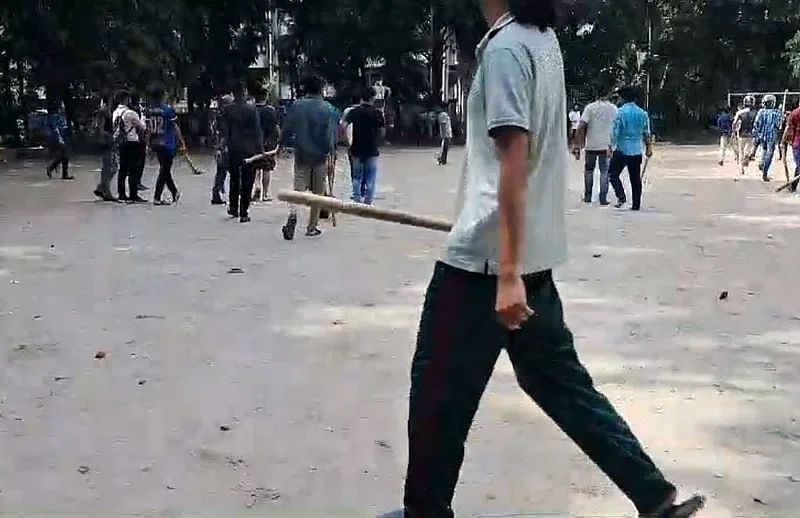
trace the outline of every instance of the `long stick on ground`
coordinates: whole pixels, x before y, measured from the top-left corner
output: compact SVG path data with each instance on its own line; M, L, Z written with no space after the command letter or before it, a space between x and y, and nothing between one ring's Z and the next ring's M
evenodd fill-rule
M784 190L789 187L792 183L800 179L800 173L793 178L787 182L776 188L775 193L780 192Z
M315 195L307 192L291 191L282 191L278 193L278 199L294 204L310 206L314 205L341 213L350 214L365 218L391 222L412 226L442 231L449 232L452 225L449 221L425 216L420 216L397 210L387 209L351 202L346 202L332 197Z

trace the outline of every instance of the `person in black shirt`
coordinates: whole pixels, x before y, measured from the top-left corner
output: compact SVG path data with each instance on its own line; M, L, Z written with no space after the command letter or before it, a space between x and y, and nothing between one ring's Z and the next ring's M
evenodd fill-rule
M264 146L267 151L271 151L277 146L280 138L280 130L277 112L273 106L267 103L266 96L263 92L259 92L256 96L256 109L258 113L264 142ZM276 157L273 155L266 158L256 164L256 170L253 194L253 198L259 201L271 201L269 194L269 188L272 172L276 166Z
M376 186L378 158L379 154L378 145L385 126L383 113L374 106L375 92L374 88L368 87L362 97L362 103L348 112L344 120L345 124L352 124L353 134L353 139L350 151L353 158L352 187L352 200L358 203L372 204Z
M229 193L229 206L228 213L233 217L240 217L240 222L245 223L250 221L248 210L250 205L254 180L254 168L252 164L245 164L246 159L263 152L263 145L264 141L258 114L255 107L246 104L244 85L238 83L234 89L234 103L225 107L223 112L225 141L227 142L229 153L230 180Z

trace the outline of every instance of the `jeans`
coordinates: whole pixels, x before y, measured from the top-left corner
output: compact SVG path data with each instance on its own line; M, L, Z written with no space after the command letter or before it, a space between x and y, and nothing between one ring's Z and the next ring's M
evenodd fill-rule
M245 217L248 216L249 207L251 202L255 171L253 165L243 162L247 157L240 158L231 156L230 162L229 209L229 213L235 216Z
M438 262L425 297L411 372L410 405L408 425L409 457L405 487L404 504L407 517L453 518L451 504L464 455L465 442L482 395L501 351L505 349L511 361L520 387L632 501L641 513L651 512L667 500L675 489L662 475L625 422L605 396L596 390L591 377L582 364L574 347L573 336L564 321L561 301L549 270L523 276L528 304L536 313L516 332L501 327L495 311L497 277L464 271Z
M228 172L228 165L218 162L216 166L216 171L214 179L214 183L212 191L212 197L215 201L221 199L221 195L225 190L225 182Z
M757 143L754 153L758 151L759 148L764 147L763 155L762 176L763 178L767 178L777 144L778 141L762 140Z
M355 157L352 182L352 188L353 192L352 197L353 201L366 204L371 205L375 194L377 175L377 167L378 157Z
M624 155L619 151L615 151L612 155L609 172L609 178L619 203L623 205L626 201L626 196L624 188L620 178L623 169L627 167L629 175L633 200L631 209L636 210L640 209L642 190L641 169L642 155Z
M69 177L69 149L65 142L60 142L51 146L51 152L53 159L47 167L47 171L50 172L56 169L61 165L63 179Z
M800 175L800 146L793 148L793 153L795 164L795 169L794 176ZM790 188L791 192L797 192L798 184L800 180L795 180L792 184Z
M439 158L438 160L441 165L446 165L448 160L448 155L451 139L449 138L442 138Z
M585 153L585 165L584 178L585 184L584 201L590 203L592 199L594 173L595 165L599 165L600 175L599 198L600 204L607 204L607 197L609 186L609 159L606 151L591 151L587 150Z
M165 184L171 193L174 201L178 192L172 174L172 167L175 156L175 151L164 149L156 149L156 153L159 163L159 172L155 186L154 197L154 201L160 200Z
M129 197L132 199L138 198L138 188L144 168L145 162L145 147L144 143L138 142L124 142L120 148L120 157L119 172L117 178L118 196L122 199ZM126 197L125 190L125 182L127 178L129 194Z

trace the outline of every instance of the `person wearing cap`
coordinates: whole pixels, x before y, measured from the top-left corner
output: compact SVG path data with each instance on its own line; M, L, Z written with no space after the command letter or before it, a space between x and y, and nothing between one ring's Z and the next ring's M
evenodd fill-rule
M735 115L733 123L733 131L736 136L736 141L739 159L740 174L744 175L747 167L752 159L752 155L754 150L753 130L756 114L753 108L756 99L751 95L746 95L743 101L744 107L739 110Z
M780 131L782 124L782 114L781 110L776 108L777 101L775 96L771 94L766 94L762 100L763 106L758 112L755 119L753 132L754 138L754 147L750 159L752 160L759 148L763 148L763 158L762 162L759 166L762 172L762 180L766 182L770 181L769 171L777 144L780 137Z

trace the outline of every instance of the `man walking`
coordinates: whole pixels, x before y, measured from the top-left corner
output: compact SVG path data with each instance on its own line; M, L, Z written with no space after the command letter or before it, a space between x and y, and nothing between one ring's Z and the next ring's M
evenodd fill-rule
M119 104L113 115L114 133L114 141L119 145L119 171L117 177L118 197L120 201L126 201L132 203L141 203L146 202L138 194L141 177L144 169L146 149L145 142L146 128L138 113L129 107L131 100L130 94L124 93L120 96ZM128 192L126 195L126 179L128 184Z
M597 100L587 105L581 117L577 133L572 148L579 148L585 141L584 195L582 200L586 203L592 203L593 184L595 165L600 168L599 204L604 206L609 204L607 197L609 186L609 155L608 150L611 143L611 135L615 118L617 114L617 107L608 100L607 96L600 96Z
M754 151L753 128L756 114L753 108L755 101L752 95L746 95L743 101L744 107L737 111L734 118L733 125L733 130L736 136L739 160L740 174L744 175L749 163L752 159L752 155Z
M254 106L249 105L246 101L245 88L242 83L237 83L233 90L234 102L223 109L224 125L223 123L224 139L227 144L229 156L229 171L230 177L228 214L234 218L238 217L241 223L250 222L249 211L254 180L254 165L245 163L246 159L263 152L264 141L258 114Z
M729 112L729 108L727 106L722 108L721 113L717 116L716 125L717 130L720 136L720 144L719 165L723 166L727 149L731 146L732 118ZM734 148L735 155L737 152L736 148Z
M269 151L274 150L278 144L280 137L280 130L276 108L267 103L267 96L263 91L259 91L255 97L257 110L264 140L264 148ZM264 159L256 164L256 178L260 181L257 181L254 187L254 198L260 201L271 201L269 190L272 172L276 167L277 163L276 156L272 155Z
M163 190L165 186L169 189L173 203L177 203L180 198L180 194L172 176L172 168L174 159L179 148L179 144L182 140L177 115L173 107L166 103L165 93L156 90L153 97L152 107L146 110L146 117L150 147L156 154L159 164L159 171L154 192L154 205L167 205L171 203L162 199Z
M62 170L62 180L73 180L74 176L70 175L69 170L69 152L68 139L69 129L61 107L52 106L49 110L47 118L48 132L48 145L52 159L46 169L47 178L52 178L52 174L60 165Z
M224 205L225 203L222 198L225 188L225 181L228 174L229 162L228 144L225 140L224 120L223 115L224 108L233 103L233 98L229 93L220 97L213 121L212 134L214 139L215 159L216 168L212 193L211 205Z
M439 107L438 110L438 117L439 131L441 140L440 153L437 161L439 165L446 165L448 160L448 154L450 145L453 137L451 119L446 109Z
M352 181L354 170L354 159L352 154L353 132L353 127L351 123L346 123L345 120L350 112L359 105L361 101L360 96L351 96L351 105L344 109L340 123L340 125L344 133L344 138L347 145L347 151L351 180Z
M658 469L610 402L595 388L574 347L573 337L563 319L563 308L551 271L567 259L565 204L568 164L565 81L562 55L554 30L557 0L521 0L509 11L509 0L481 0L490 30L477 46L477 69L467 109L467 157L458 198L460 206L441 261L437 263L425 299L411 372L408 469L405 483L404 510L388 515L400 518L453 518L452 501L464 455L464 445L482 395L502 349L506 349L521 387L633 502L642 516L650 518L688 518L703 504L700 497L675 506L676 489Z
M325 192L329 163L335 150L331 136L336 131L335 122L332 116L332 106L322 98L322 80L316 76L309 76L303 80L306 96L293 104L287 115L283 130L282 137L286 144L294 147L294 191L309 191L322 196ZM320 207L315 205L310 207L306 236L315 237L322 233L318 227ZM295 207L291 206L287 221L282 230L284 239L293 240L297 221L297 213Z
M575 137L578 130L581 118L581 113L579 103L574 103L572 110L568 113L569 127L569 140L573 141Z
M769 171L774 155L775 149L781 136L780 131L782 124L782 119L783 115L780 109L776 108L776 97L771 94L766 94L763 99L763 107L758 112L755 119L753 132L754 136L755 146L750 159L754 158L756 153L759 148L763 147L763 156L762 161L759 165L762 172L762 180L765 182L770 182Z
M352 200L356 202L371 205L375 194L378 169L379 143L385 124L382 112L374 106L375 90L370 87L365 90L360 105L348 113L345 122L353 124L353 144L351 148L355 163L352 188Z
M794 177L800 174L800 103L798 107L792 111L787 120L786 129L782 138L782 147L790 144L793 154L795 166ZM790 187L791 192L796 193L800 180L795 180ZM784 160L788 160L788 157L784 156Z
M637 93L634 88L623 88L619 93L623 103L614 120L609 150L612 154L609 174L611 183L618 201L615 207L620 208L626 203L626 195L620 176L624 168L627 168L630 179L632 195L632 203L631 210L640 211L642 188L641 170L642 160L642 150L644 146L646 158L650 158L652 154L649 117L646 111L636 105Z
M110 100L104 100L103 105L98 109L95 119L95 128L102 157L100 179L98 184L94 191L95 196L105 201L118 201L112 194L110 184L113 177L117 172L117 155L114 144L113 118L110 109Z

